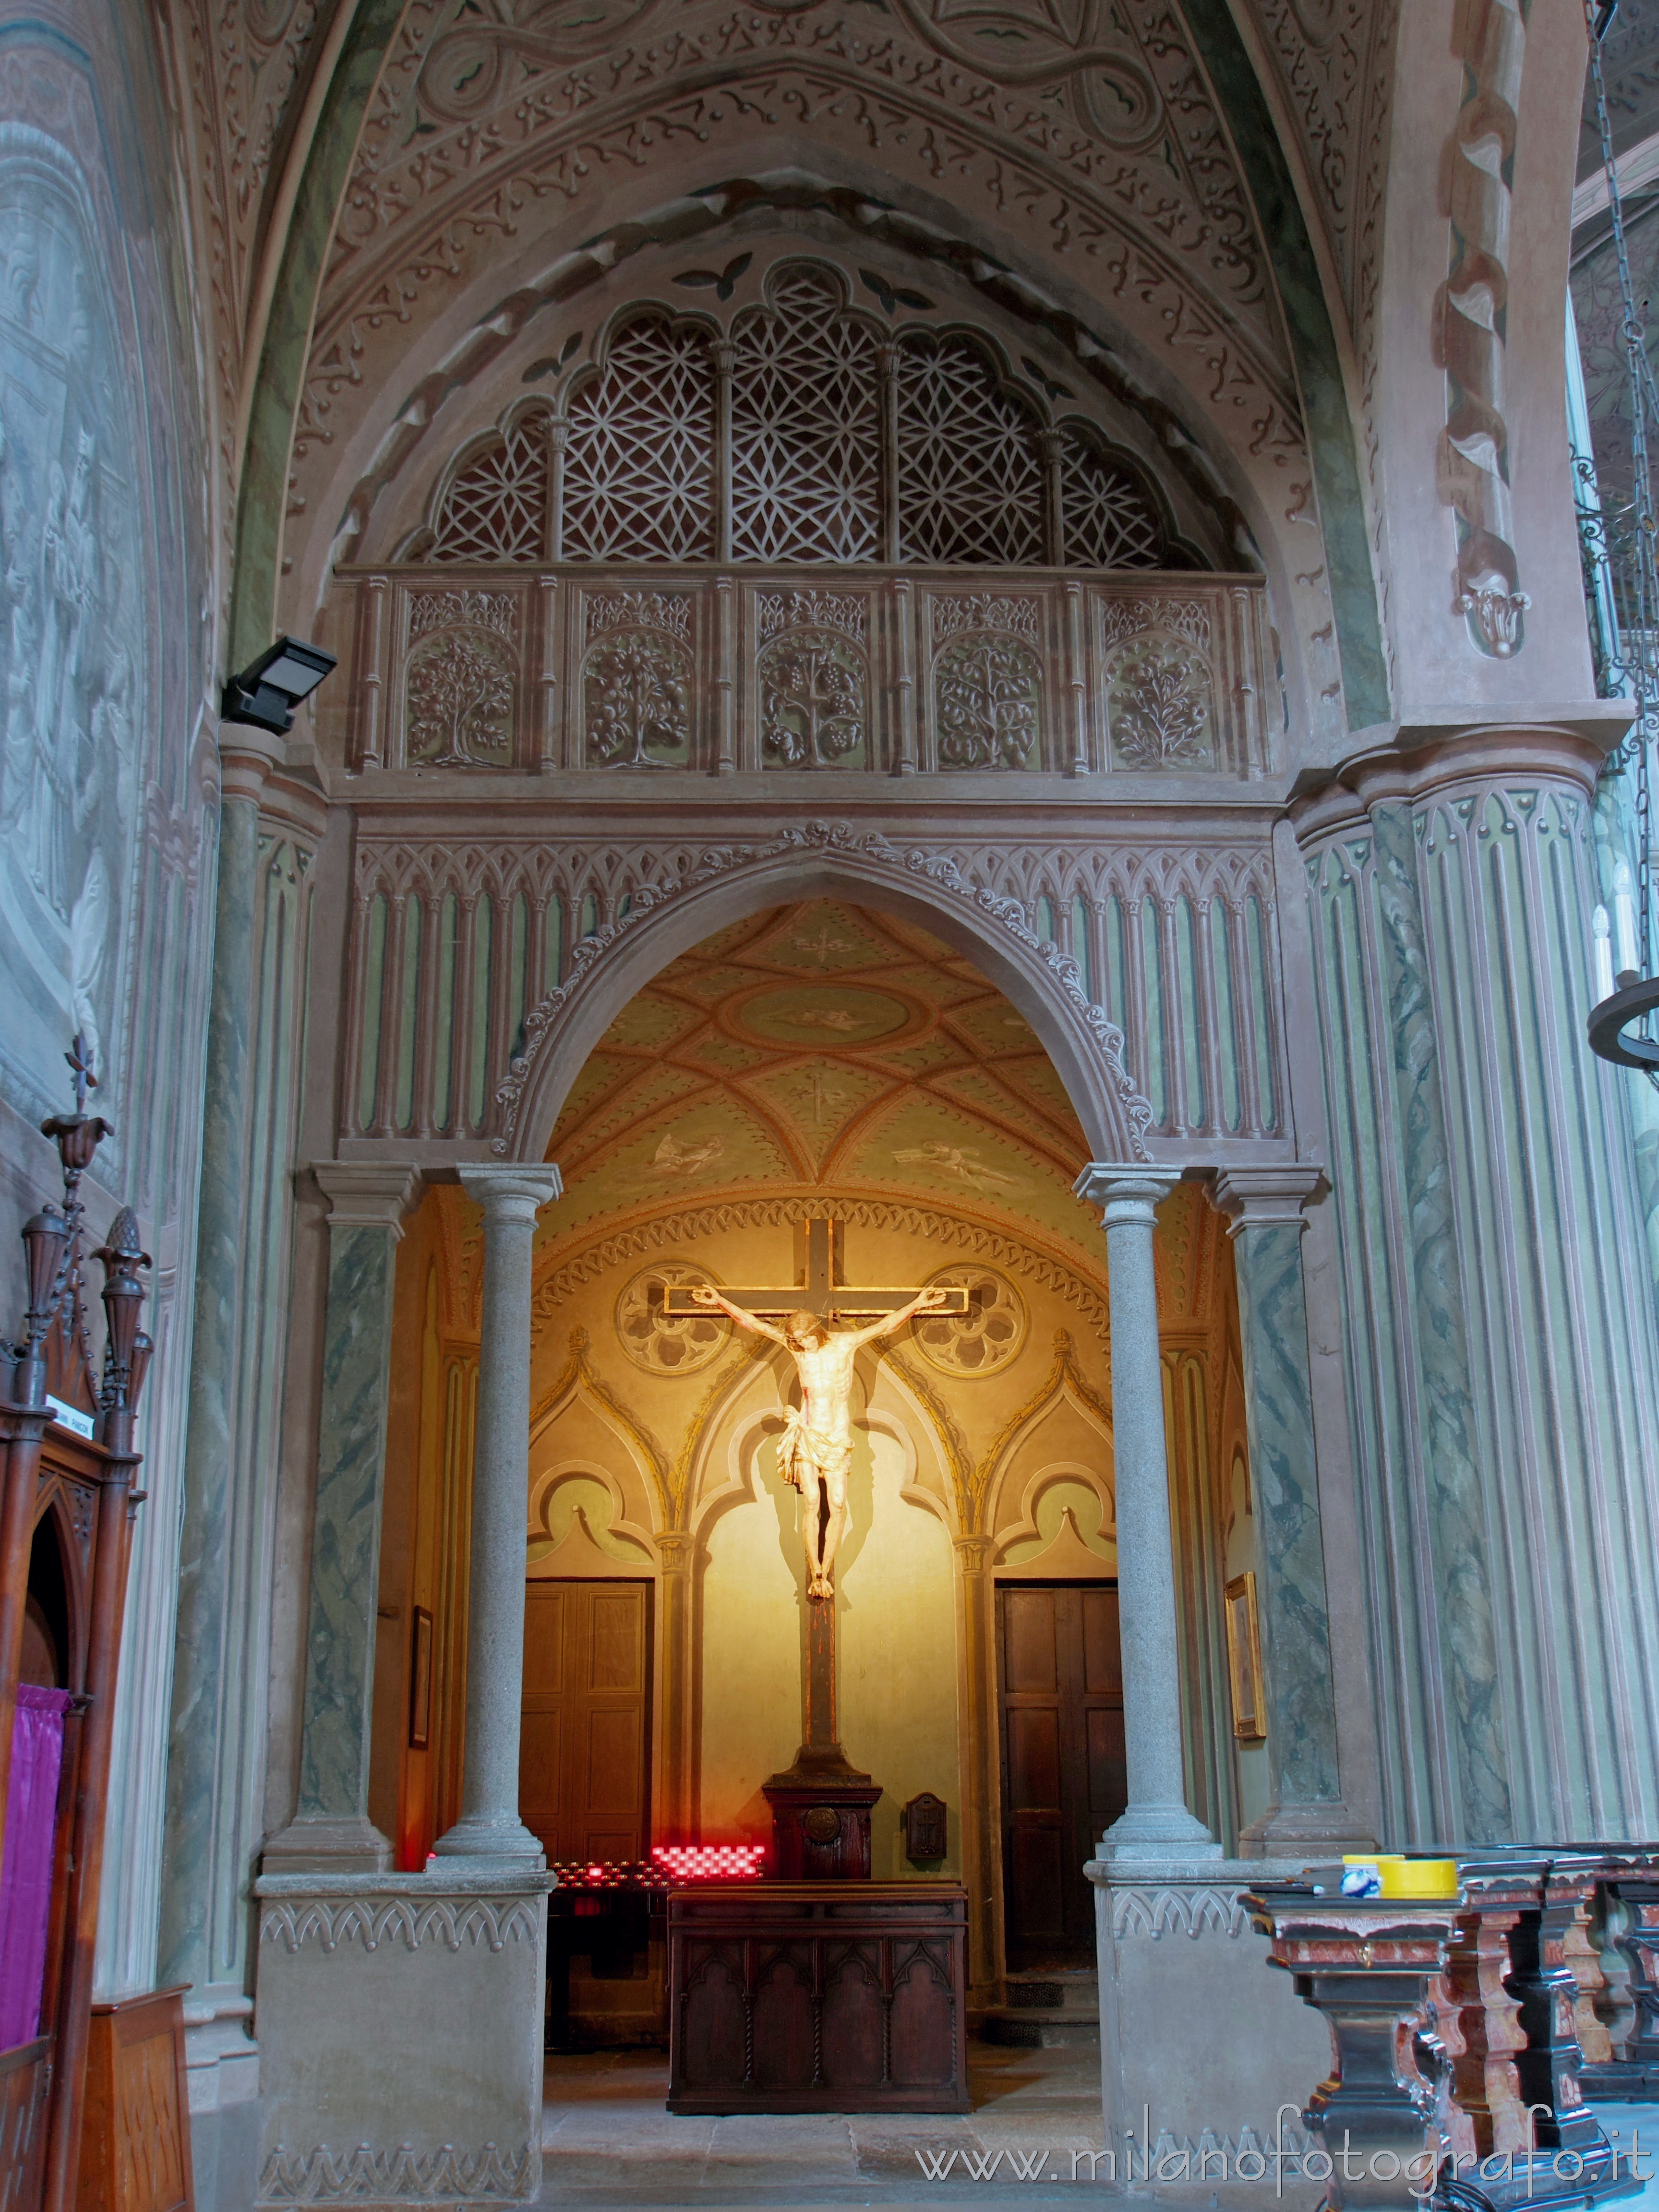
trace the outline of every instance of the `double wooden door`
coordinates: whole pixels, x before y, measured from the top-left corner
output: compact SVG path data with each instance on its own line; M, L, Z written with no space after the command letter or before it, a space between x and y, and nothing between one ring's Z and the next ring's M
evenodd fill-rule
M652 1584L623 1580L531 1580L526 1586L525 1660L520 1747L520 1816L542 1843L550 1863L643 1859L648 1851Z
M1091 1889L1082 1871L1104 1828L1125 1808L1127 1787L1116 1585L1009 1583L997 1587L1006 1963L1010 1970L1094 1963L1094 1914Z

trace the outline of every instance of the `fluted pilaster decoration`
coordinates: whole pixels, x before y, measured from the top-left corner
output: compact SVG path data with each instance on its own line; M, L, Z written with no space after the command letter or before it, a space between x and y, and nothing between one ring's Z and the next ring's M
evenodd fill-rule
M225 763L182 1509L177 1532L178 1614L165 1644L172 1675L155 1975L163 1983L191 1984L185 2007L193 2093L212 2105L256 2094L258 2056L245 2031L250 1917L244 1887L265 1826L263 1746L270 1701L274 1547L291 1293L295 1207L291 1170L300 1121L303 1033L317 853L326 816L319 800L277 775L267 782L262 756L234 749L252 734L221 732ZM100 1987L122 1986L100 1958Z
M1181 1686L1164 1399L1153 1256L1155 1207L1179 1179L1178 1171L1095 1163L1084 1169L1074 1187L1079 1197L1101 1204L1108 1243L1115 1513L1120 1568L1119 1597L1128 1802L1126 1810L1101 1840L1100 1856L1176 1861L1220 1856L1220 1846L1187 1807L1182 1754Z
M1639 1834L1659 1816L1659 1518L1651 1440L1659 1429L1659 1351L1643 1263L1624 1079L1588 1052L1591 749L1568 732L1481 733L1362 765L1300 811L1297 829L1307 860L1357 1470L1387 1833L1394 1841L1484 1843L1529 1833Z

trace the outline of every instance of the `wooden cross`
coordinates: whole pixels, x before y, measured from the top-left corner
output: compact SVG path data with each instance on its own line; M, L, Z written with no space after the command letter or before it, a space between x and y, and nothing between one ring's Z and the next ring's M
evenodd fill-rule
M776 1317L798 1310L811 1311L827 1323L837 1317L865 1316L895 1311L910 1304L920 1293L917 1288L848 1286L843 1279L844 1224L832 1218L810 1219L796 1231L798 1279L793 1285L723 1289L721 1293L732 1304L759 1317ZM695 1302L690 1284L666 1288L664 1304L665 1314L677 1318L706 1315L708 1310ZM935 1310L943 1315L964 1315L968 1310L968 1292L962 1287L947 1292L950 1302Z
M880 1793L866 1774L851 1768L838 1739L835 1603L804 1603L803 1736L793 1766L763 1784L778 1821L787 1821L788 1809L804 1793L817 1805L841 1804L843 1826L850 1821L861 1835L862 1872L869 1874L869 1806ZM799 1310L811 1311L828 1326L837 1317L873 1316L906 1308L921 1294L918 1288L848 1286L843 1280L843 1224L832 1218L811 1218L796 1231L796 1282L788 1285L735 1288L721 1291L730 1304L757 1317L777 1318ZM709 1310L696 1302L690 1284L666 1288L664 1311L672 1316L706 1316ZM969 1310L966 1288L951 1288L938 1313L962 1315Z

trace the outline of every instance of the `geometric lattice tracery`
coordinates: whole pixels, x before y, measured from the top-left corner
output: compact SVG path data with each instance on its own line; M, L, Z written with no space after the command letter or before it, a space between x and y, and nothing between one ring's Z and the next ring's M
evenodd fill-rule
M750 309L733 324L732 426L732 554L737 560L771 563L823 560L852 562L880 558L879 400L875 334L865 319L844 313L841 283L828 270L799 264L781 275L769 309Z
M1161 529L1140 486L1101 447L1091 432L1075 425L1062 429L1061 503L1068 559L1072 564L1100 568L1158 568L1164 559Z
M791 260L771 270L761 301L735 314L721 361L707 324L672 321L655 307L619 319L601 367L576 371L561 423L551 410L529 410L460 469L440 499L428 556L444 561L708 562L715 557L723 511L734 562L767 565L884 561L939 565L1046 566L1057 535L1064 565L1096 569L1188 565L1168 544L1158 507L1135 465L1074 417L1049 430L1042 403L997 364L992 347L972 337L913 322L893 330L850 307L845 279L822 262ZM723 483L715 476L722 373L729 379L730 437ZM562 494L550 480L552 441L563 438ZM1044 447L1058 436L1058 514Z
M505 435L485 448L458 472L448 490L429 557L444 561L533 561L543 557L548 492L547 411L538 410L510 427Z
M1042 562L1045 557L1043 475L1036 416L1019 397L999 387L978 348L964 339L916 335L906 339L898 363L899 557L926 563L1017 565Z
M621 333L601 374L581 386L572 401L563 494L563 558L599 560L706 560L713 555L714 375L708 340L702 332L652 319L638 321Z

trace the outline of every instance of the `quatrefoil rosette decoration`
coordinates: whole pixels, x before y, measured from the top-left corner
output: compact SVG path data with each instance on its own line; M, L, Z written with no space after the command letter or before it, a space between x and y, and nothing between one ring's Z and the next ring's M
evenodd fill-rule
M731 1323L716 1312L676 1317L665 1312L666 1290L713 1279L708 1270L678 1263L666 1263L647 1268L633 1277L619 1293L615 1309L618 1342L631 1363L651 1375L679 1376L696 1372L715 1359L731 1335Z
M956 1267L940 1269L929 1278L927 1286L965 1287L968 1294L966 1311L961 1315L919 1316L913 1323L915 1346L937 1371L954 1378L986 1376L1009 1364L1024 1344L1028 1324L1024 1303L1012 1285L989 1268Z

